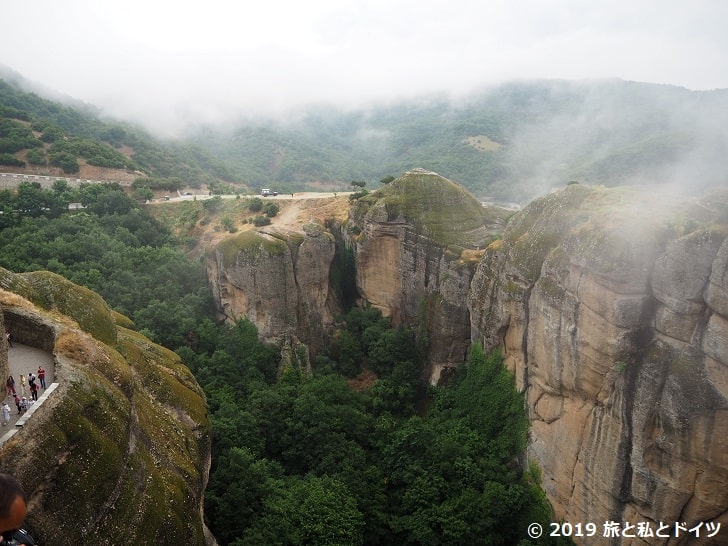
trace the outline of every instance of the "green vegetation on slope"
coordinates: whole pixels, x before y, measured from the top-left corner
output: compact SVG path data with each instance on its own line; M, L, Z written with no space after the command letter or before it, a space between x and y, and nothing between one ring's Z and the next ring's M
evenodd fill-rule
M186 185L197 186L220 179L231 180L233 176L226 165L198 147L181 142L161 142L140 128L126 123L100 120L97 111L86 105L65 105L42 98L35 94L24 92L0 78L0 163L10 164L15 159L15 166L57 166L69 175L79 172L81 162L97 166L135 171L142 170L151 176L183 179ZM22 159L24 151L27 161Z
M661 179L676 179L693 187L724 183L723 174L728 167L728 139L723 128L728 122L728 96L724 90L694 92L681 88L614 80L585 82L539 81L505 84L456 101L440 97L356 111L338 111L332 108L310 109L294 123L247 123L232 135L208 129L193 141L228 164L242 178L261 188L276 184L289 189L301 189L306 182L338 183L342 191L351 180L379 181L384 176L421 167L461 183L476 195L523 202L575 179L588 184L619 185L636 181L652 183Z
M498 355L485 356L479 347L473 347L468 365L449 387L434 388L429 394L429 409L421 415L414 410L421 398L420 373L423 363L411 330L393 330L377 311L356 309L346 315L329 351L318 358L314 377L306 377L290 369L278 377L276 354L259 343L253 325L243 320L227 331L216 331L217 340L200 339L207 351L180 350L207 392L214 427L213 466L206 501L206 516L211 529L222 543L239 545L268 544L406 544L457 545L530 543L525 531L531 521L547 523L551 512L534 478L514 462L525 446L527 423L522 396L516 393L512 376L505 370ZM366 368L377 373L370 386L355 391L337 372L353 375Z
M118 312L131 317L137 327L152 339L170 347L178 347L194 328L198 318L211 312L211 299L203 263L188 260L165 228L115 185L95 185L81 188L80 195L40 189L29 184L21 187L18 193L0 192L0 210L9 211L0 218L6 225L0 238L0 266L16 272L50 271L97 292ZM86 210L73 213L43 206L48 203L73 199L86 203ZM14 213L21 198L25 199L23 206L27 213Z
M341 111L331 108L313 108L289 122L249 121L231 132L205 127L185 140L161 142L133 125L99 120L96 112L86 105L69 106L46 100L0 80L0 162L9 165L54 165L75 173L81 163L139 169L151 177L178 178L186 185L219 184L221 180L243 183L254 189L270 187L289 192L325 187L344 192L351 180L375 181L419 166L459 182L477 196L523 202L572 180L609 186L670 180L701 187L724 183L723 174L728 168L728 139L723 127L728 123L726 91L694 92L682 88L617 81L537 81L505 84L456 101L440 97L356 111Z

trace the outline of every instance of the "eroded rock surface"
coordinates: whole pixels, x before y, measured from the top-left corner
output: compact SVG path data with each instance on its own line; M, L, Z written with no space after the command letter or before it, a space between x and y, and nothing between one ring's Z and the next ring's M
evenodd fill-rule
M728 311L726 293L728 246L728 195L718 192L698 202L685 197L644 193L635 189L599 189L575 185L534 202L512 219L501 242L491 245L473 280L469 302L475 341L503 349L508 366L515 372L519 387L526 389L531 427L530 454L543 469L544 487L559 519L571 522L602 521L718 521L728 526Z
M504 223L508 215L485 207L454 184L433 173L415 170L352 204L350 222L341 230L356 259L356 282L362 301L378 308L394 322L417 326L430 342L430 380L436 383L445 367L462 364L470 341L481 342L487 349L500 347L520 389L526 389L531 429L529 455L543 468L543 485L559 519L570 522L641 521L720 522L728 528L728 214L728 195L720 191L701 199L633 188L604 189L573 185L536 201ZM261 232L232 238L216 248L210 269L220 305L228 317L246 316L255 322L264 337L286 334L317 338L313 332L325 331L336 307L330 283L331 259L337 253L333 235L325 230L320 234Z
M334 317L341 307L330 287L330 270L336 250L333 235L319 223L311 223L304 226L302 232L267 229L245 232L225 240L209 253L207 265L217 307L223 318L231 321L245 317L255 324L262 338L270 341L295 338L319 348Z
M357 283L362 299L391 317L394 325L403 323L426 329L429 342L429 360L431 367L431 380L436 383L443 368L463 363L470 343L470 319L466 302L470 282L483 249L503 226L509 212L493 207L487 208L460 186L434 173L417 169L408 172L382 189L359 200L352 210L352 221L361 231L353 240L356 255Z

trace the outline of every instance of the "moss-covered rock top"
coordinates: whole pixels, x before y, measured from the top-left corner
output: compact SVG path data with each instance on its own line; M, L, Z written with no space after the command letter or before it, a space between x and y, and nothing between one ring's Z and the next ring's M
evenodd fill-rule
M509 214L502 209L491 207L484 207L480 201L463 187L435 173L415 168L378 190L358 199L352 210L352 216L357 224L363 224L367 219L376 222L407 223L436 242L444 245L455 244L465 247L474 247L482 245L488 240L487 225L503 220Z
M84 287L79 286L56 274L46 271L16 274L4 269L0 268L0 287L19 295L45 310L55 310L77 322L82 329L100 341L110 344L116 343L116 328L113 313L105 301L96 293Z
M14 437L0 447L3 470L18 477L31 499L26 524L39 543L62 545L89 542L97 544L117 544L121 540L141 544L205 544L200 507L209 464L211 428L203 392L178 355L149 341L141 334L113 324L112 314L99 296L53 274L41 272L22 276L0 269L0 306L8 327L21 318L27 331L21 341L54 352L56 389ZM20 288L20 293L6 290L10 287Z
M285 253L287 249L287 245L284 240L265 235L255 231L247 231L234 236L226 238L214 249L221 254L223 263L226 267L230 267L235 261L239 253L244 253L254 257L264 253L270 255L281 255Z
M593 187L575 184L536 200L511 218L502 240L492 244L491 249L503 249L524 280L533 282L538 278L542 264L549 253L560 247L564 257L574 261L595 272L609 276L617 276L626 263L653 260L655 249L662 247L669 241L696 231L722 229L728 222L728 191L717 190L700 198L677 193L666 188L619 187L615 188Z

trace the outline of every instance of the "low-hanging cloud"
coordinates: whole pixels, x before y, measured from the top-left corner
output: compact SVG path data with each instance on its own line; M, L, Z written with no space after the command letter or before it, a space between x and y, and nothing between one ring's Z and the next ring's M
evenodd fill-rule
M728 16L728 8L723 3L704 0L693 2L619 0L600 6L575 0L542 2L538 0L479 2L468 0L409 0L391 1L275 0L253 5L226 0L211 0L202 4L188 0L146 2L131 0L119 5L73 0L61 2L40 0L4 5L5 28L0 37L0 62L51 88L97 106L110 115L140 122L159 133L175 134L191 123L226 123L240 116L283 116L306 105L327 103L348 109L376 101L395 100L435 92L462 95L480 86L517 78L618 78L680 85L695 89L728 87L728 37L721 26Z

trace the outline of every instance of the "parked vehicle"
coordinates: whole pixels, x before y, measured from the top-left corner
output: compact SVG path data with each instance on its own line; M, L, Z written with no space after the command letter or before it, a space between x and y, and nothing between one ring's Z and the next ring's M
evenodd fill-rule
M265 197L270 196L277 196L278 192L267 188L263 188L261 191L261 195Z

